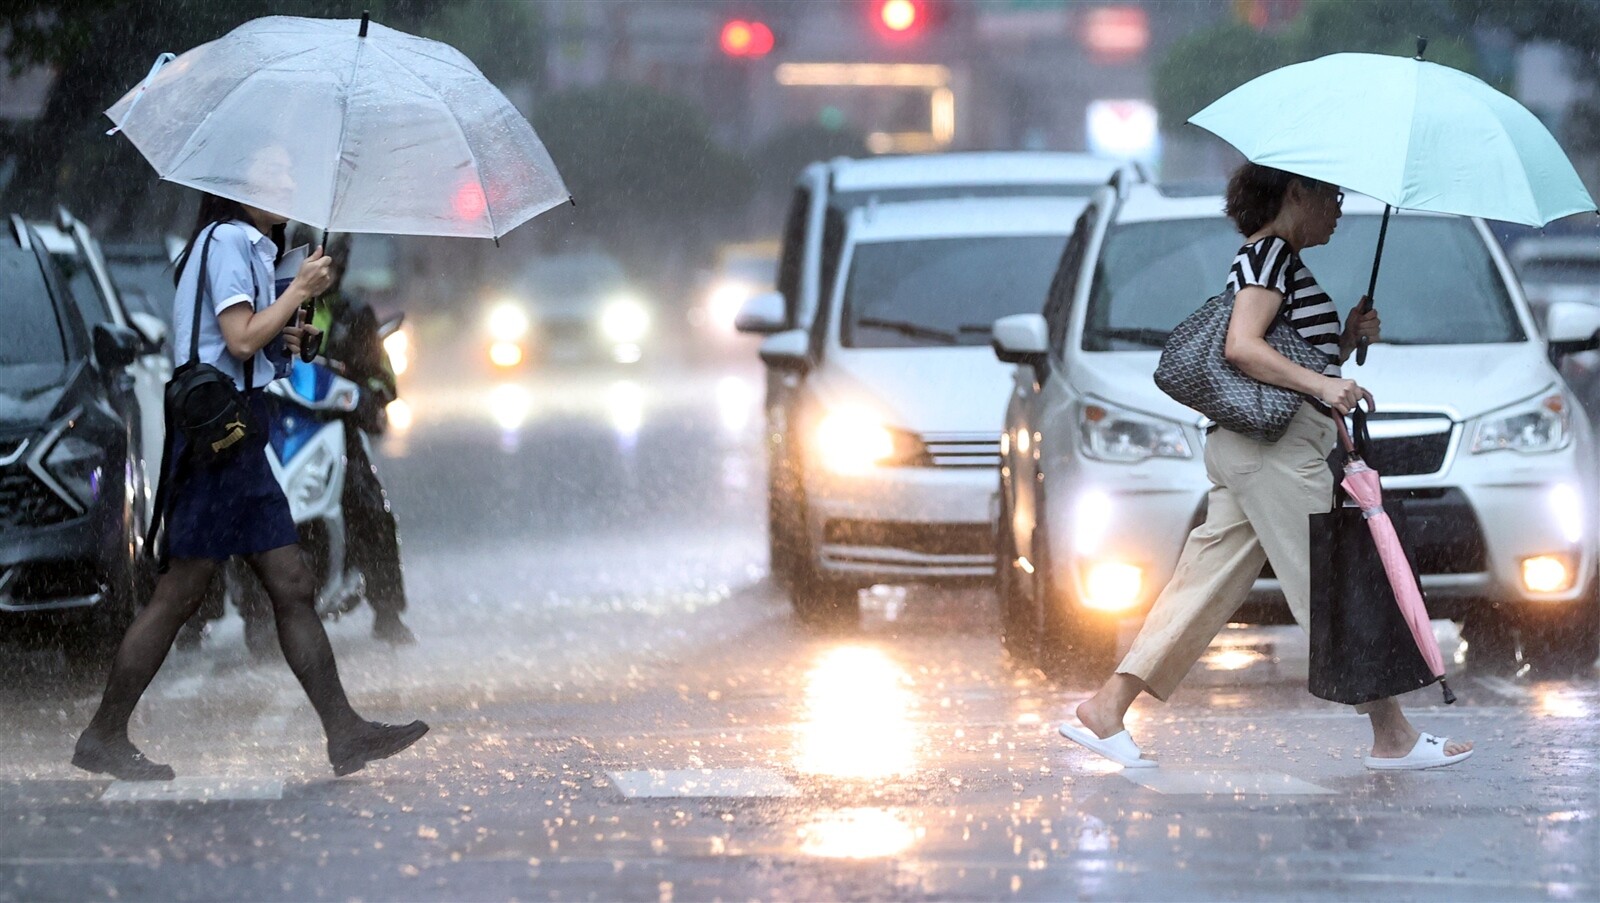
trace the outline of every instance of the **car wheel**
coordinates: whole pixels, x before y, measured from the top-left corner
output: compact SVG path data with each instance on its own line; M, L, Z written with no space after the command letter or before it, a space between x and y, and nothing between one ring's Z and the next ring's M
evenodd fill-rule
M1033 546L1035 555L1034 594L1038 615L1038 664L1050 677L1073 682L1102 680L1115 664L1118 635L1118 620L1114 618L1098 618L1080 609L1068 590L1059 587L1053 576L1052 547L1042 496Z
M1469 612L1462 626L1461 634L1467 645L1467 659L1472 670L1488 673L1512 673L1518 668L1518 659L1516 625L1507 608L1487 605Z
M805 541L803 506L800 494L786 464L779 462L774 464L774 473L768 483L768 530L770 571L775 582L781 587L792 588L808 562L809 554Z

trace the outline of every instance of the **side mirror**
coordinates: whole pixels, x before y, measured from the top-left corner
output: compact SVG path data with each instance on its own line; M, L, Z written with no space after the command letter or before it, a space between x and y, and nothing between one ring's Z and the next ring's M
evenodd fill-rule
M747 300L736 316L734 323L736 330L742 333L762 335L771 335L782 332L787 328L784 296L776 290L755 295Z
M132 326L140 335L145 340L147 353L159 353L164 347L167 337L167 324L158 317L145 311L129 311L128 317Z
M1571 354L1600 349L1600 307L1574 301L1562 301L1549 304L1546 320L1550 354L1553 360Z
M759 347L759 356L765 365L775 370L796 371L804 370L809 364L810 340L806 330L794 329L772 334Z
M1006 363L1030 366L1040 370L1048 361L1048 326L1041 314L1018 314L1005 317L995 321L992 328L992 346L998 359Z
M377 326L377 332L379 339L385 339L399 330L403 323L406 315L402 312L392 317L385 320Z
M131 329L108 323L96 324L93 330L93 347L96 364L103 371L107 371L124 368L132 364L138 357L141 345L141 336Z

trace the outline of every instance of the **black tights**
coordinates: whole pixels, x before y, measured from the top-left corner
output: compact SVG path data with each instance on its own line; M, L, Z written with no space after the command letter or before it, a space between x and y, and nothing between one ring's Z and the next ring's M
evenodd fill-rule
M246 557L272 601L280 646L290 667L309 698L330 738L349 734L365 724L350 705L339 678L331 646L315 608L315 582L297 546L291 545ZM207 559L174 560L160 579L149 602L134 619L118 648L102 701L86 732L108 739L126 739L130 716L164 661L180 628L199 607L217 564Z

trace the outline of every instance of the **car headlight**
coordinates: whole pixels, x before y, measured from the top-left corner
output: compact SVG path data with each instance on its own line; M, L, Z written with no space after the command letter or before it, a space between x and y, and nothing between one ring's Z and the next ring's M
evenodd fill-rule
M862 474L877 466L915 463L922 456L923 448L920 439L908 432L888 427L872 413L861 409L846 408L829 412L818 424L815 435L816 450L823 467L832 473L844 475Z
M1187 459L1193 455L1181 424L1172 421L1123 409L1098 400L1089 400L1079 406L1078 416L1083 449L1088 457L1102 461L1132 463L1155 457Z
M640 302L634 299L625 297L614 299L605 305L601 315L601 329L605 337L611 342L621 344L637 343L643 339L649 330L651 318L649 310Z
M1513 405L1477 420L1470 451L1475 454L1504 450L1526 453L1539 453L1555 451L1566 447L1570 440L1570 404L1561 392L1550 392L1536 398Z
M69 432L56 441L44 459L44 466L84 509L92 506L99 496L104 454L100 446L82 437L74 435Z
M511 301L502 301L490 310L487 323L488 332L493 339L500 342L516 342L526 335L531 325L529 317L522 305Z
M395 376L402 376L408 370L411 357L411 346L409 334L406 329L399 329L384 338L382 344L391 369Z

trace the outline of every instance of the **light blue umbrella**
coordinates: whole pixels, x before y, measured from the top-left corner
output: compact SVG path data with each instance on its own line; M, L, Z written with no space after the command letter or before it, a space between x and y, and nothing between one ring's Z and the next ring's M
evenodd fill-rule
M1275 70L1240 86L1193 116L1189 121L1221 137L1251 161L1361 192L1386 204L1368 296L1374 292L1391 207L1489 218L1539 227L1570 214L1596 211L1596 206L1562 149L1540 121L1519 103L1469 74L1422 59L1427 41L1422 38L1415 58L1344 52Z

